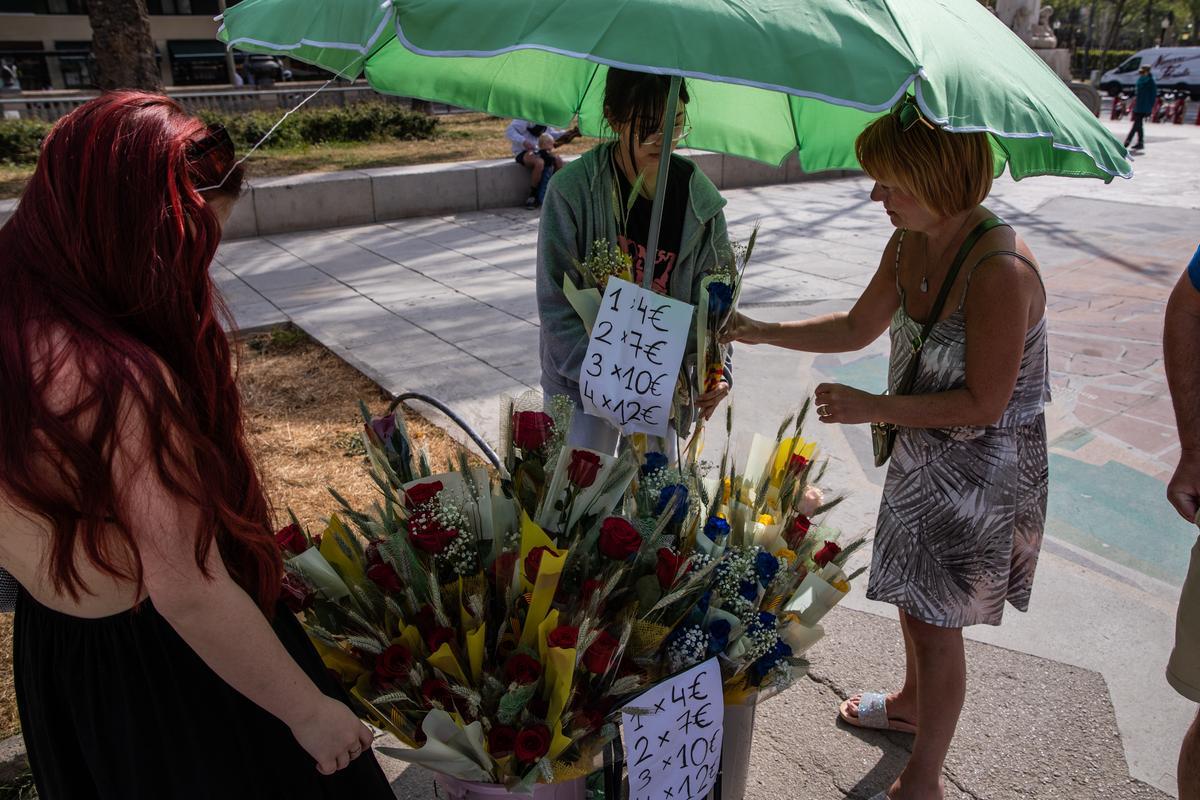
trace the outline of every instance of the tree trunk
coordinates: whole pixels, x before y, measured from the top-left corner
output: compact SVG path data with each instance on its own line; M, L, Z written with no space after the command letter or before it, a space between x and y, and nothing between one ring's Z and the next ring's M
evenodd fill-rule
M96 85L102 90L125 89L139 89L162 92L163 87L155 56L155 47L150 31L150 22L145 0L88 0L88 13L93 31L92 50L96 66Z
M1107 58L1108 51L1113 50L1123 23L1125 0L1116 0L1111 23L1101 57Z

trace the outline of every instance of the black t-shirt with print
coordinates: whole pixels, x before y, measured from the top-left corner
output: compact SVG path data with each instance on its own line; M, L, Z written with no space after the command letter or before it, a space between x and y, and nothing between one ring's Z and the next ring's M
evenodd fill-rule
M676 264L681 245L682 230L689 203L689 189L693 165L687 162L673 159L669 170L657 256L654 269L654 290L661 294L669 294L670 278ZM635 284L642 285L646 246L648 238L652 211L652 199L639 194L630 212L624 234L618 236L618 245L633 259ZM633 188L620 168L614 168L618 178L619 199L622 204L617 213L622 215Z

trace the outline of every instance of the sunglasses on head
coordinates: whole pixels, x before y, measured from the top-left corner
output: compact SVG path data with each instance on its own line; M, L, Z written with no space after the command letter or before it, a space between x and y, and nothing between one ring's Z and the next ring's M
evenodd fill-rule
M897 117L902 131L906 132L919 122L933 130L934 126L923 115L914 96L906 94L892 109L891 113Z
M219 150L223 151L230 161L234 160L235 146L228 132L223 125L215 123L208 126L205 135L189 143L188 148L188 155L191 160L199 160L211 153Z

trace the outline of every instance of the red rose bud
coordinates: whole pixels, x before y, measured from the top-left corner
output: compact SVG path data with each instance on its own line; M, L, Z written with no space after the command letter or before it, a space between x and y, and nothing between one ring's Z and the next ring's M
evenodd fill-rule
M392 566L386 563L379 563L367 568L366 573L367 577L375 583L383 590L388 593L398 593L403 590L403 585L398 575Z
M607 632L601 631L598 636L584 653L583 664L589 672L599 675L605 673L611 666L619 641Z
M378 684L388 684L400 679L407 675L412 665L412 655L408 648L400 644L393 644L387 648L376 658L373 675Z
M617 561L623 561L639 551L642 543L642 537L633 525L623 518L617 517L609 517L602 523L597 547L604 556Z
M517 732L513 727L505 725L495 725L489 730L487 741L489 754L494 758L499 758L513 753Z
M813 560L818 566L823 567L827 565L841 552L841 548L833 541L826 541L821 549L817 551L813 557Z
M582 450L575 450L571 452L571 457L567 472L568 478L573 485L581 489L590 487L595 481L600 467L600 459L597 454Z
M453 710L453 702L454 696L446 682L440 679L428 678L421 684L421 693L426 702L431 705L435 703L439 705L445 710Z
M453 644L456 640L456 633L455 629L448 627L436 627L426 636L426 643L430 653L436 652L443 644L448 643Z
M294 614L298 614L310 607L314 599L315 593L301 577L285 572L281 584L281 598L288 609Z
M542 666L537 659L523 653L517 653L509 658L504 666L505 677L509 683L516 683L522 685L534 683L539 679L542 673Z
M580 593L581 599L584 604L590 602L592 595L603 586L603 582L597 579L587 579L580 585Z
M444 487L442 483L438 481L434 481L426 483L417 484L405 490L408 507L415 507L426 503L433 499L442 491Z
M443 552L451 541L459 535L457 530L444 528L430 515L419 515L409 521L409 541L415 548L431 555L437 555Z
M578 630L576 627L563 625L555 628L547 635L547 646L556 648L569 649L576 647L578 635Z
M371 542L365 549L365 556L368 567L384 563L383 559L379 552L380 545L379 542Z
M811 528L811 520L807 517L803 515L798 515L794 521L790 530L785 538L788 544L790 549L796 549L800 543L804 540Z
M548 727L544 725L534 725L521 730L517 735L514 747L514 752L518 761L525 763L533 763L541 759L549 750L551 739L551 733Z
M543 556L547 554L554 556L558 554L553 548L546 546L539 546L532 549L527 555L524 562L524 574L526 579L531 583L536 583L536 579Z
M513 425L513 444L524 451L539 450L547 444L553 435L554 426L552 418L543 412L533 411L525 411L514 414Z
M301 527L297 523L292 523L275 533L275 541L281 550L297 555L307 551L309 543Z
M789 464L789 470L796 474L802 473L810 461L804 456L797 454L793 454L790 459Z
M665 591L670 589L674 584L684 561L683 557L668 548L660 548L657 552L656 574L661 588Z

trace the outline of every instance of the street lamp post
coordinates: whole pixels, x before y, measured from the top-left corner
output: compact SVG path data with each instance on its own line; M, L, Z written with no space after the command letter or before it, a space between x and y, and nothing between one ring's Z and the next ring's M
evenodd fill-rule
M235 74L236 76L236 68L234 56L231 49L227 47L225 54L228 81L231 86L236 85ZM226 0L218 0L218 10L220 15L224 15L227 9Z
M1161 22L1161 29L1159 47L1164 46L1165 41L1165 37L1171 25L1170 17L1164 16Z

